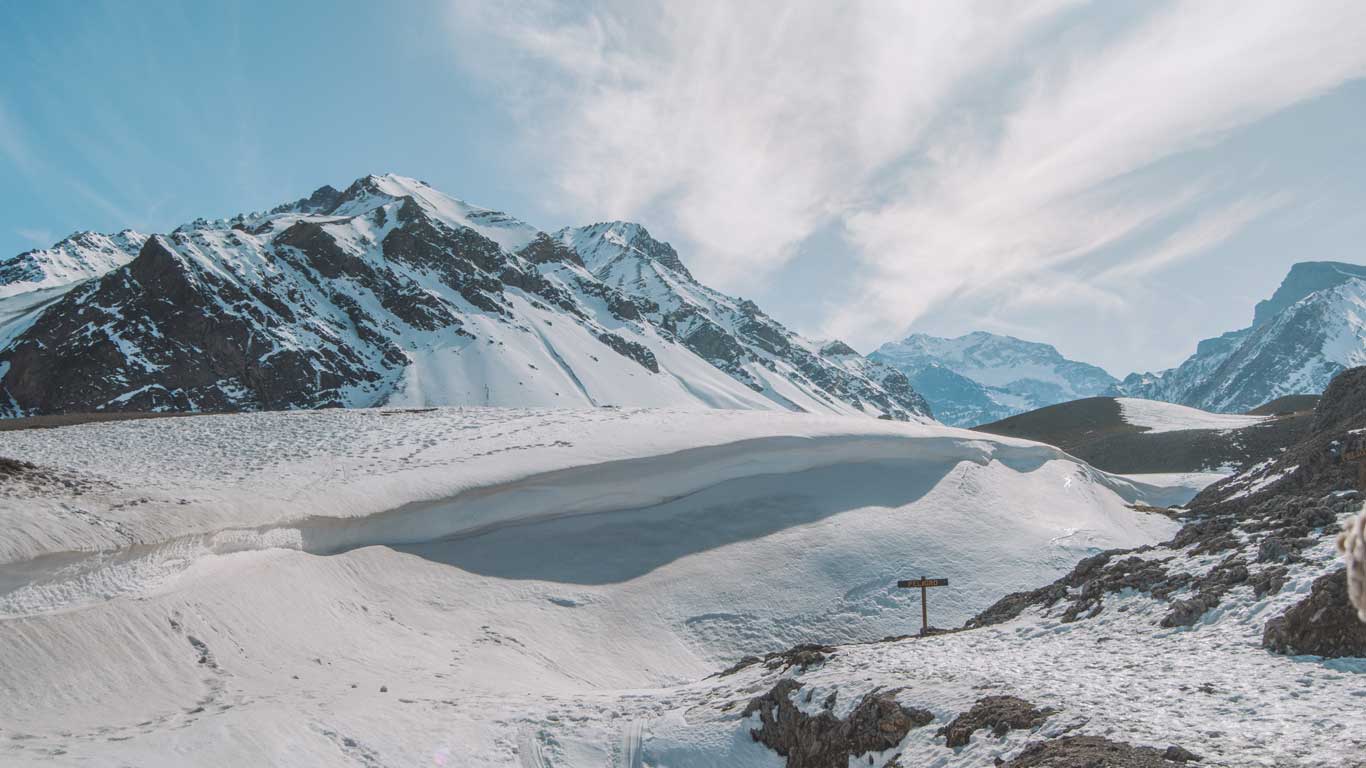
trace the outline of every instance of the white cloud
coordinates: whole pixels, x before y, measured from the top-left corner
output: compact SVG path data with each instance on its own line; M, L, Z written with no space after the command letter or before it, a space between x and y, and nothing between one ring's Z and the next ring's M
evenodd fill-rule
M1197 255L1283 203L1281 196L1253 196L1211 213L1206 178L1151 184L1133 178L1158 161L1217 142L1226 132L1366 74L1366 33L1357 3L1328 0L1306 3L1175 0L1120 19L1114 6L1058 2L792 4L788 3L610 3L571 13L552 5L511 10L461 2L455 15L466 63L494 83L528 128L525 145L545 162L555 185L548 195L570 217L587 220L615 217L644 219L681 235L700 276L733 288L785 263L798 243L822 226L844 222L859 300L834 308L822 332L864 341L894 334L932 309L977 293L1017 305L1046 300L1066 285L1068 296L1109 306L1122 301L1116 287L1082 277L1099 272L1110 280L1135 279ZM1182 212L1196 221L1127 265L1105 271L1105 250Z
M794 246L823 223L865 204L877 176L914 144L956 85L1007 53L1028 31L1069 2L1046 0L1042 2L901 4L675 3L604 5L573 19L543 7L512 15L480 5L459 4L457 18L470 61L505 87L530 130L529 138L552 166L565 210L584 217L663 215L692 242L699 271L724 282L782 262ZM506 49L528 58L508 58Z

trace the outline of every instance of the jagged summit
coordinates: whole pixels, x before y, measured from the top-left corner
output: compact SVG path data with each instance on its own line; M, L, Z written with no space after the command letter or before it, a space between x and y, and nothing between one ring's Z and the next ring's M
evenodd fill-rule
M386 405L669 406L820 411L908 419L930 413L903 374L859 356L827 356L749 303L709 289L692 278L671 246L654 240L641 225L613 222L547 234L506 213L471 205L409 177L387 174L361 177L341 191L329 186L265 213L191 222L168 234L124 242L116 257L40 301L25 299L0 317L0 409L9 415L102 410L241 410ZM21 285L9 288L24 298L33 294Z
M668 243L655 240L643 226L637 223L621 221L609 221L576 228L566 227L553 235L584 255L585 263L596 275L611 270L614 263L625 260L642 259L660 264L688 279L693 277L673 247Z
M1241 413L1285 395L1321 393L1337 372L1366 363L1366 267L1338 262L1302 262L1294 265L1271 298L1256 304L1253 325L1198 342L1196 352L1174 369L1131 374L1115 387L1113 393L1173 402L1213 411Z
M75 232L46 249L34 249L0 261L0 299L42 289L54 289L73 284L102 274L131 260L146 239L144 235L129 228L110 235L87 231Z
M1263 325L1278 314L1312 293L1334 287L1354 278L1366 278L1366 266L1327 261L1312 261L1295 263L1285 278L1270 298L1259 302L1254 309L1253 327Z

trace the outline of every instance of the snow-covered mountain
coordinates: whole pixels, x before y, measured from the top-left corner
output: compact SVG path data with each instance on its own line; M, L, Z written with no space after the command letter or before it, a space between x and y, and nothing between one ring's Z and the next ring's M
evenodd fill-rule
M1131 374L1113 389L1115 394L1179 403L1216 412L1244 412L1284 395L1321 393L1335 374L1366 362L1366 267L1334 262L1305 262L1294 265L1271 299L1257 303L1252 326L1199 342L1196 352L1176 368L1160 372Z
M1101 394L1117 382L1100 367L1066 359L1053 346L985 332L974 332L955 338L942 338L919 333L885 344L870 355L870 359L896 367L908 375L914 388L926 398L938 419L948 424L968 426L990 422L1048 405Z
M471 206L413 179L389 175L363 177L341 192L329 186L266 213L192 222L167 235L84 238L102 245L77 252L88 271L0 320L0 411L9 415L102 410L244 410L378 405L671 406L812 411L905 418L928 416L929 410L903 374L840 349L827 354L762 313L755 305L710 290L694 281L670 246L656 241L639 225L616 223L546 234L507 214ZM45 273L15 269L14 285L54 286L58 275L76 275L50 266ZM77 264L70 247L66 259L30 257L32 263ZM14 299L37 294L17 288Z
M46 249L31 250L0 262L0 299L31 291L61 287L99 276L132 260L146 241L147 236L131 230L125 230L116 234L108 235L88 231L75 233Z

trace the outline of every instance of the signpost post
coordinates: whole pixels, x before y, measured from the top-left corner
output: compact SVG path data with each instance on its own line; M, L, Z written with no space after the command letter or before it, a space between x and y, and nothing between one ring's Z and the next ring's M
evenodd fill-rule
M948 578L926 578L922 576L920 579L901 580L896 583L899 588L920 588L921 592L922 612L922 635L928 634L929 627L927 605L927 587L948 586Z

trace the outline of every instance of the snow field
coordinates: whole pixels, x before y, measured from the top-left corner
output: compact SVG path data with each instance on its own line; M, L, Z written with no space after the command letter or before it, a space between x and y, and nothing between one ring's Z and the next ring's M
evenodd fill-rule
M1213 413L1177 404L1136 398L1115 398L1120 405L1122 418L1131 425L1144 428L1151 433L1196 429L1209 429L1228 430L1242 428L1264 422L1273 417L1236 414Z
M440 409L426 412L320 412L154 420L0 434L0 455L16 455L92 481L86 493L67 497L48 488L0 499L5 524L20 534L1 564L0 756L7 764L117 762L145 765L335 764L344 757L366 764L426 764L444 753L453 765L604 765L636 755L648 765L775 765L774 756L736 735L735 715L707 710L704 677L740 657L809 640L865 641L918 628L918 594L894 588L895 579L924 573L952 580L930 597L934 624L956 625L1007 591L1046 583L1095 550L1161 540L1176 528L1167 518L1129 509L1145 489L1077 463L1051 447L928 425L761 413ZM680 745L660 736L676 726L706 732Z

